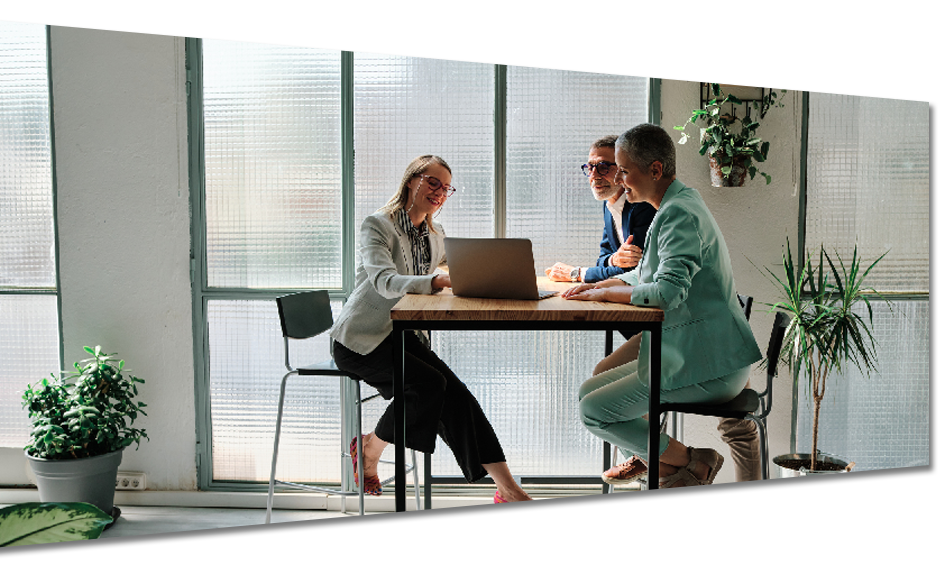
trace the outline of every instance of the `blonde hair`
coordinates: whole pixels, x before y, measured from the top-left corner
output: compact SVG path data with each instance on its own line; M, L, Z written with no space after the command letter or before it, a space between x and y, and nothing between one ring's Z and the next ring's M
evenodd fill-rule
M409 182L415 177L422 174L427 168L433 164L438 164L442 166L452 175L452 171L450 167L443 159L438 156L432 155L422 155L413 159L406 168L397 192L379 211L391 215L399 210L404 208L407 203L409 193L408 186ZM436 232L432 220L432 215L428 214L426 217L426 221L431 232Z

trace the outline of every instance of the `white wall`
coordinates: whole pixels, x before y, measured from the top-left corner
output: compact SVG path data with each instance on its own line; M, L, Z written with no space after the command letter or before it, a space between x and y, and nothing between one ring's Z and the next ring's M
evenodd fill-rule
M774 316L767 313L769 307L759 304L779 300L772 285L753 264L772 266L778 274L787 236L796 247L798 232L801 114L801 92L789 91L783 99L784 108L772 107L758 130L759 136L770 142L769 157L759 169L772 176L772 183L767 186L761 175L752 180L747 179L743 188L711 187L708 160L697 152L699 147L693 134L685 145L677 145L677 176L688 186L698 189L718 223L729 248L738 292L751 296L755 299L751 320L755 336L764 354ZM699 82L662 80L661 125L671 132L676 143L681 134L672 126L683 125L692 110L700 107ZM770 456L790 453L792 378L783 368L774 385L773 409L767 423ZM728 448L719 438L716 420L685 415L685 442L691 446L715 448L725 456L727 463L717 477L716 483L736 481ZM761 391L765 388L765 371L754 367L751 379L754 388Z
M174 37L59 27L51 28L51 58L58 225L62 333L66 367L83 357L83 345L101 345L106 351L118 353L135 375L146 380L140 395L148 414L138 422L151 436L138 450L126 449L120 470L146 471L148 489L189 490L196 488L194 384L191 297L189 274L189 197L187 163L184 40Z
M147 472L149 489L188 490L196 489L194 383L191 300L189 276L189 196L187 166L184 43L182 38L70 28L53 27L51 41L63 334L67 366L81 357L81 346L100 344L107 350L119 352L136 374L147 380L140 398L150 406L142 424L151 436L137 451L126 451L121 469ZM773 176L773 184L766 186L760 176L743 188L711 188L707 163L691 144L678 147L678 178L699 190L719 223L730 248L738 289L761 302L775 300L771 285L746 258L758 264L779 264L786 235L796 240L798 211L798 165L800 134L800 92L788 92L784 108L773 108L759 132L773 144L765 170ZM698 83L666 80L662 84L662 125L669 129L684 122L690 110L699 105ZM791 379L785 375L776 382L775 408L769 422L771 454L789 452ZM688 416L685 431L688 444L718 448L729 459L729 450L718 438L715 421ZM757 304L752 321L757 339L764 348L772 321ZM729 463L716 481L731 482L734 475ZM759 371L752 380L761 390L765 377Z

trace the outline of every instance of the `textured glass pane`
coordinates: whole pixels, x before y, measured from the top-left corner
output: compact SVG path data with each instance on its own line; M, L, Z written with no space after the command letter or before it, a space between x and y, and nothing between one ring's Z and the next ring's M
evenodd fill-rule
M203 44L207 255L208 259L208 284L214 287L289 288L318 288L341 287L340 52L305 48L207 40Z
M813 93L810 97L810 114L808 148L807 248L815 252L822 244L849 259L856 243L861 257L871 260L888 250L888 254L868 278L870 284L882 291L927 291L929 287L929 110L927 102L921 102Z
M213 480L267 481L269 477L280 384L285 373L283 345L276 302L272 300L209 300L207 308L209 347ZM294 375L288 380L277 472L280 480L313 482L338 482L340 473L340 411L338 379L319 377L303 378ZM295 367L329 360L328 337L321 335L307 340L291 341L291 362ZM332 316L337 317L342 304L334 302Z
M407 164L415 157L432 153L443 158L453 170L452 183L458 190L446 203L436 219L450 236L493 236L494 124L494 66L485 64L355 53L354 82L355 192L355 236L363 219L385 204L396 192Z
M0 287L51 288L55 286L54 248L52 214L51 159L45 27L41 25L0 22Z
M540 273L558 261L580 266L595 265L603 230L603 203L595 200L580 167L587 160L590 144L603 136L622 133L636 124L647 122L648 78L517 67L508 67L507 126L507 233L509 237L530 238L533 244L536 269Z
M579 166L586 161L590 144L602 136L624 132L632 125L647 121L647 79L516 67L508 67L507 108L507 236L532 239L538 273L558 261L587 266L595 263L603 230L602 204L594 199ZM593 475L602 469L601 441L587 432L579 419L577 401L578 386L591 375L593 367L603 357L604 333L596 332L437 333L433 335L435 349L476 394L500 438L514 475ZM447 474L460 474L450 452L434 457L435 471ZM615 334L616 346L622 338Z
M0 295L0 447L23 447L31 430L28 415L21 405L21 397L28 384L34 384L50 374L59 371L59 348L57 310L57 298L53 295Z
M447 202L435 220L451 236L491 237L494 233L493 196L494 162L494 69L492 65L428 59L356 53L354 81L355 173L355 232L365 217L384 205L396 192L407 164L416 156L430 154L441 156L453 169L453 185L459 190ZM366 403L363 409L363 425L366 432L371 431L388 403L378 399ZM453 454L440 442L433 460L435 474L453 472L444 468ZM388 446L383 458L393 460L393 446ZM381 467L383 479L390 475L388 467Z
M511 471L516 478L525 476L596 475L602 471L602 441L588 432L580 421L577 398L579 385L591 376L595 364L604 356L605 332L447 332L439 331L432 334L433 346L439 355L471 390L481 404L498 436ZM433 457L434 475L462 475L452 454L438 439L437 452ZM612 343L617 346L624 342L616 332Z
M831 375L820 410L819 439L818 447L822 451L856 463L856 470L870 470L929 465L929 303L925 301L902 301L893 303L893 312L882 302L874 304L874 336L877 341L879 371L868 379L852 368L842 378ZM797 434L797 452L810 452L813 412L813 401L803 392L807 384L802 382L799 394Z

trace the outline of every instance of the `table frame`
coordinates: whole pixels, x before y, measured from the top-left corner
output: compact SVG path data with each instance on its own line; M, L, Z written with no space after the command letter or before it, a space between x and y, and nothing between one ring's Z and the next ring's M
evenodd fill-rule
M392 309L392 334L394 367L395 461L395 511L406 511L405 458L405 418L403 388L405 373L404 365L405 349L403 334L405 330L502 331L553 331L602 330L607 331L628 329L646 331L650 337L650 363L648 420L658 420L660 416L661 321L633 320L611 321L587 320L557 320L447 319L396 319ZM658 424L651 423L648 439L648 489L656 489L658 485L658 450L660 442L660 432L656 430ZM609 464L608 452L604 457L604 463ZM607 334L607 343L612 339Z

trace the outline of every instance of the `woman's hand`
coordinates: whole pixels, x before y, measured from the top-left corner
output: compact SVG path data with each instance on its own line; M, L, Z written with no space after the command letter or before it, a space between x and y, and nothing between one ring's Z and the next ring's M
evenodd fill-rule
M561 296L566 299L572 298L573 296L585 291L591 290L598 285L594 283L583 283L569 289L563 292Z
M451 287L450 277L448 273L439 273L432 278L431 284L431 288L435 291L442 290L440 289Z
M573 300L588 300L627 303L631 303L631 297L632 287L620 279L616 278L612 278L596 283L585 283L572 288L566 291L562 295L563 298Z

